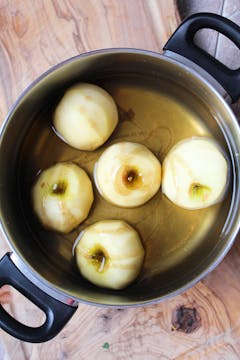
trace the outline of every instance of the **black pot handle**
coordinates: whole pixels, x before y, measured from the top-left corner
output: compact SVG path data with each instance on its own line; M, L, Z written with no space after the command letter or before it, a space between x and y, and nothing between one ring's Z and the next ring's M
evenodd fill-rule
M42 310L43 310L46 316L46 321L41 326L36 328L27 326L19 322L15 319L0 305L0 327L14 337L27 342L38 343L47 341L57 335L76 311L77 307L67 305L55 299L38 288L19 271L10 258L10 253L7 253L0 261L0 287L7 284L12 286L25 296Z
M216 14L208 13L199 13L191 16L184 21L177 29L168 41L164 47L164 50L169 50L185 57L200 66L214 77L228 93L231 97L233 102L237 101L240 96L240 68L236 70L230 69L205 51L197 46L194 42L194 36L199 29L208 28L218 31L234 42L236 46L240 49L240 27L228 19Z

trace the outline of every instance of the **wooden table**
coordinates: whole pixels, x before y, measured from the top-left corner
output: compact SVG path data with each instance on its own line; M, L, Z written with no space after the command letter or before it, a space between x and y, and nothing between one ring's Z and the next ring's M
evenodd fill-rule
M162 360L219 359L236 360L240 358L240 246L238 239L220 266L194 287L183 294L163 303L146 307L121 310L105 309L83 305L79 305L77 312L61 333L52 341L42 344L29 344L18 341L0 330L0 359L23 360L23 359L58 360L128 359L147 360L158 359ZM92 49L111 47L134 47L160 51L167 39L175 29L179 21L177 4L172 1L156 0L0 0L0 116L2 120L17 97L28 84L48 68L64 59ZM193 12L210 11L223 14L240 24L240 0L195 1L179 1L180 13L183 17ZM6 307L14 316L27 324L37 325L44 320L39 310L14 290L13 301ZM226 52L224 47L229 46L223 37L212 33L200 36L200 43L219 58L231 65L237 64L239 56L230 46ZM195 331L188 333L176 329L171 323L178 308L182 310L178 315L184 315L184 309L190 309L189 316L197 325ZM1 238L0 257L8 250L7 243ZM240 119L240 103L232 107Z

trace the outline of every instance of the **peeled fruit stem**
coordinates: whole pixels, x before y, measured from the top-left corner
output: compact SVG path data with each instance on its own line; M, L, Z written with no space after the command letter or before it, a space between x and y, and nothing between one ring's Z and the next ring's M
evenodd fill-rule
M68 89L60 101L55 110L53 123L58 135L68 144L73 147L82 150L94 150L103 144L109 137L118 123L118 114L117 107L113 99L109 93L100 87L92 84L84 83L79 83Z
M199 183L192 183L189 190L189 194L191 198L196 199L202 199L203 202L210 194L211 192L211 189L207 186L205 186Z
M197 137L184 140L174 146L167 155L163 163L162 191L171 201L177 205L187 209L198 209L210 206L222 200L227 188L228 182L228 163L220 147L213 139Z
M94 284L101 287L116 289L122 289L134 281L138 275L141 269L144 257L144 250L139 236L136 230L124 221L118 220L103 220L95 223L84 230L76 241L74 249L78 268L82 276Z
M94 172L94 179L97 187L101 195L108 201L116 205L123 207L135 207L143 204L152 198L159 189L161 181L161 165L159 161L149 149L143 145L138 143L124 142L120 142L107 148L102 154L95 165Z
M85 171L74 163L59 163L55 165L43 171L42 171L33 187L32 192L33 208L40 221L45 228L55 230L60 232L67 233L72 230L87 218L89 212L93 202L93 193L91 181Z

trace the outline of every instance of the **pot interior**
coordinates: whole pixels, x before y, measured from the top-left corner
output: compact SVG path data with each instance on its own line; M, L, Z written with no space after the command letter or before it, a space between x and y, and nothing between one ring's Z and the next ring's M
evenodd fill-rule
M1 166L5 171L1 175L1 210L4 228L14 249L30 267L49 283L74 298L95 303L121 306L159 300L189 285L217 263L232 241L229 213L230 206L237 206L239 199L234 189L238 174L234 162L235 140L230 133L233 127L230 110L209 87L183 67L163 57L139 51L109 51L76 58L50 72L25 93L11 113L1 141ZM60 161L74 161L87 171L93 183L93 166L104 149L111 144L120 141L130 141L145 144L159 159L161 163L171 147L181 140L193 136L203 136L212 137L218 141L228 157L231 170L229 189L226 198L220 203L206 209L192 211L183 209L172 204L160 191L146 205L133 209L123 209L110 204L103 199L94 187L95 199L93 207L87 220L71 233L66 235L44 230L33 214L31 202L31 188L38 172ZM74 242L80 231L88 225L103 219L124 219L139 231L146 253L142 271L137 281L124 290L114 291L98 288L82 278L77 270L72 252ZM53 130L52 124L53 112L59 100L70 85L80 81L91 82L103 87L113 96L119 108L119 124L109 140L100 148L92 152L80 151L72 148L59 139Z

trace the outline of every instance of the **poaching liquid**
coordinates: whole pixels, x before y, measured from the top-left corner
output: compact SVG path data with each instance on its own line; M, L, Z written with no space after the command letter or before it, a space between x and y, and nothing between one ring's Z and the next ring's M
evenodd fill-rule
M25 191L28 195L23 207L23 211L28 218L36 239L39 243L43 252L59 267L64 271L71 272L73 276L79 276L75 267L72 252L73 244L80 231L94 222L105 219L121 219L126 221L130 224L139 232L146 252L143 269L139 279L140 282L154 275L167 273L173 271L175 267L191 258L191 262L197 261L197 252L211 247L212 236L218 236L223 222L227 215L228 206L224 206L220 203L202 210L186 210L173 204L162 194L161 189L149 202L137 208L129 209L117 207L107 202L99 195L94 184L93 175L94 165L105 148L114 143L121 141L139 142L147 146L157 157L162 163L169 150L179 141L190 137L199 136L213 137L211 128L206 125L208 119L212 117L211 113L193 95L190 99L184 88L176 88L166 80L158 80L155 84L144 78L118 79L99 81L99 85L105 88L113 97L118 105L119 113L119 124L110 138L104 145L95 151L90 152L73 149L62 141L53 130L52 125L53 110L56 104L56 98L44 109L37 115L24 144L20 166L24 167L24 184ZM64 235L44 230L32 214L30 194L32 184L37 173L59 161L73 161L86 170L93 183L95 200L87 220L71 233ZM221 135L213 135L221 143Z

